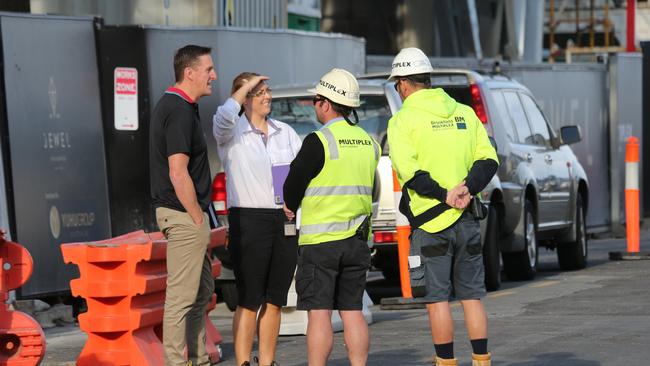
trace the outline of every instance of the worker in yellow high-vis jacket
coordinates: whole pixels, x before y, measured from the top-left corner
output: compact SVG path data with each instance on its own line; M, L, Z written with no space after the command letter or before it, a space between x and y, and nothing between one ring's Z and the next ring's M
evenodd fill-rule
M325 366L333 345L331 315L333 310L338 310L343 323L345 342L351 365L356 366L366 365L369 348L369 332L362 310L367 272L370 266L370 251L367 244L371 211L372 194L375 172L381 152L377 142L358 126L355 109L360 106L358 81L348 71L335 68L321 78L315 89L309 91L315 94L313 102L318 121L324 125L321 129L306 136L299 152L291 164L290 170L284 185L285 212L290 220L299 206L301 210L299 234L299 255L296 275L297 309L308 311L307 343L309 366Z
M395 88L403 101L401 109L389 121L387 134L390 148L390 157L400 184L404 187L400 210L409 219L412 229L409 263L409 269L414 297L422 297L426 303L436 355L435 365L458 365L453 353L453 323L449 303L452 294L462 303L466 323L473 350L473 366L490 365L490 354L487 348L487 316L480 299L485 296L484 276L479 221L469 208L480 203L471 199L488 184L498 167L498 159L484 127L472 109L456 101L439 88L431 89L431 65L427 56L418 48L405 48L394 58L390 79L395 81Z

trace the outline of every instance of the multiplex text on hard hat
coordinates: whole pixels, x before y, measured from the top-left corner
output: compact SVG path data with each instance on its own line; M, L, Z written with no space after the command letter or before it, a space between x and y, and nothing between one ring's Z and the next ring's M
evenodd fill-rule
M308 92L323 96L335 103L350 107L360 107L359 90L359 86L355 77L349 72L343 69L335 68L322 76L315 88L307 90Z
M409 48L404 48L397 54L392 63L391 73L388 80L392 80L398 77L434 72L429 59L422 50L414 47Z

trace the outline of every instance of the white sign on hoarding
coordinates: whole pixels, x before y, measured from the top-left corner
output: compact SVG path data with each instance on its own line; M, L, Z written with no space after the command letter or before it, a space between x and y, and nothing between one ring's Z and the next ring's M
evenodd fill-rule
M138 83L137 68L116 67L114 71L114 125L117 130L125 130L134 131L138 129L138 94L137 87Z

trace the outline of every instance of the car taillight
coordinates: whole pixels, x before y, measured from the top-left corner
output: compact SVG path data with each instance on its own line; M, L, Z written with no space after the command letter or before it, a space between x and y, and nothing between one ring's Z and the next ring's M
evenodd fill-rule
M227 203L226 180L226 176L224 172L221 172L216 175L212 184L212 202L216 215L227 215Z
M373 241L376 243L389 243L396 242L397 240L396 232L392 231L375 231L373 234Z
M470 91L472 99L472 106L475 112L479 119L483 124L487 124L488 120L487 111L486 111L484 102L482 98L481 92L477 84L470 84Z

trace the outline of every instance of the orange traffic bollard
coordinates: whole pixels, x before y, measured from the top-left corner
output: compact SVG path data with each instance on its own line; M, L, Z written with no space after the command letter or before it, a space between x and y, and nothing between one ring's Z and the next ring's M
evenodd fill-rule
M6 303L9 291L16 289L25 284L32 274L33 264L32 258L27 249L17 243L6 241L0 234L0 267L2 271L0 278L0 300L4 303L0 304L0 365L13 366L32 366L39 365L43 358L46 347L45 337L42 329L38 322L28 315L19 311L11 311Z
M79 327L88 334L88 339L77 360L77 366L130 365L137 366L163 365L164 361L161 332L166 284L166 250L167 242L160 233L145 234L142 230L100 242L63 244L61 248L65 263L75 263L79 268L80 277L71 281L72 295L85 297L89 311L79 315ZM206 346L212 363L219 362L221 355L218 345L222 342L221 335L207 317L207 313L214 307L214 294L213 303L206 312ZM225 227L212 230L209 249L225 243ZM212 265L213 276L220 273L220 262L214 258Z
M640 260L638 259L650 260L650 252L640 252L640 230L639 226L640 222L639 160L639 141L637 137L632 136L628 138L626 146L625 169L625 210L626 220L627 252L618 251L609 253L610 260Z
M395 171L393 169L393 187L396 211L396 224L398 248L398 262L400 273L400 281L402 297L384 298L381 299L381 309L390 310L419 308L423 308L426 303L423 297L414 298L412 292L409 264L410 243L411 227L406 216L399 211L399 204L402 197L402 191Z
M411 287L408 260L410 245L410 241L409 237L411 232L411 228L407 218L400 212L398 208L402 195L402 191L397 178L396 172L393 169L393 187L396 209L396 224L398 253L398 262L400 274L400 281L402 293L402 297L407 298L412 298L412 291Z
M639 252L640 248L639 215L639 142L636 137L632 136L627 139L625 163L625 200L626 222L627 244L627 251L631 253Z

